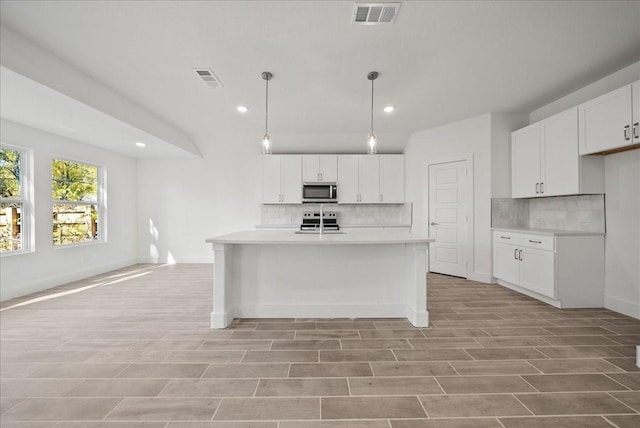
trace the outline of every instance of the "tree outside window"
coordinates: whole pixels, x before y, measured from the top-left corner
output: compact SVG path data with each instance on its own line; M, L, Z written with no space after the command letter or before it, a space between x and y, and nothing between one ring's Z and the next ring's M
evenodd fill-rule
M53 230L53 245L61 245L101 240L101 226L102 205L100 199L100 167L61 159L54 159L52 163Z
M24 239L25 234L23 230L23 217L25 213L26 201L26 193L24 176L26 151L6 147L0 149L0 253L5 253L18 251L26 249L28 243Z

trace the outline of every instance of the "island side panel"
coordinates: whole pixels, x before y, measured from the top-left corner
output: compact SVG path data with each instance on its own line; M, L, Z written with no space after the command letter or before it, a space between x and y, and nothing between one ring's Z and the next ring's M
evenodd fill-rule
M388 244L350 245L280 245L276 244L254 245L236 245L233 258L233 303L236 317L263 318L350 318L367 317L406 318L409 284L415 281L415 270L409 268L408 260L412 260L415 256L404 243Z
M428 244L424 243L407 244L409 252L407 259L407 270L412 273L408 281L407 318L415 327L428 327L429 323L429 318L427 308L427 274Z
M234 313L232 301L233 271L234 244L220 244L214 243L213 246L215 260L214 261L213 303L213 310L211 314L211 328L219 329L228 327L232 322L234 318Z

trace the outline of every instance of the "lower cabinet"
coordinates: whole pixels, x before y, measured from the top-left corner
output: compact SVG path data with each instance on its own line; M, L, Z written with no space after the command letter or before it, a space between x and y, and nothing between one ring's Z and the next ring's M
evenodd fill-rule
M493 276L498 279L497 283L560 308L602 307L604 291L604 235L589 233L546 233L516 232L511 230L500 229L494 230L493 267Z

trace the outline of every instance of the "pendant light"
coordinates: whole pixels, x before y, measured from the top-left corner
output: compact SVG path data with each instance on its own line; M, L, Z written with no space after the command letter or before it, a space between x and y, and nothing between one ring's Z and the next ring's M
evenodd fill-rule
M367 78L371 81L371 127L370 132L367 139L367 154L377 154L377 138L374 132L373 127L373 111L374 89L374 81L379 75L377 71L372 71L367 74Z
M269 80L273 77L272 73L266 71L261 74L263 80L265 80L266 84L265 110L265 132L262 139L262 144L263 154L272 154L272 144L270 135L268 133L268 84Z

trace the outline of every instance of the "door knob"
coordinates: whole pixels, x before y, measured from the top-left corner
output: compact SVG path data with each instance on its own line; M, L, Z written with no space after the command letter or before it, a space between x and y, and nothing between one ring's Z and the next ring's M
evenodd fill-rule
M433 222L431 222L430 225L433 226L437 225L439 223Z

